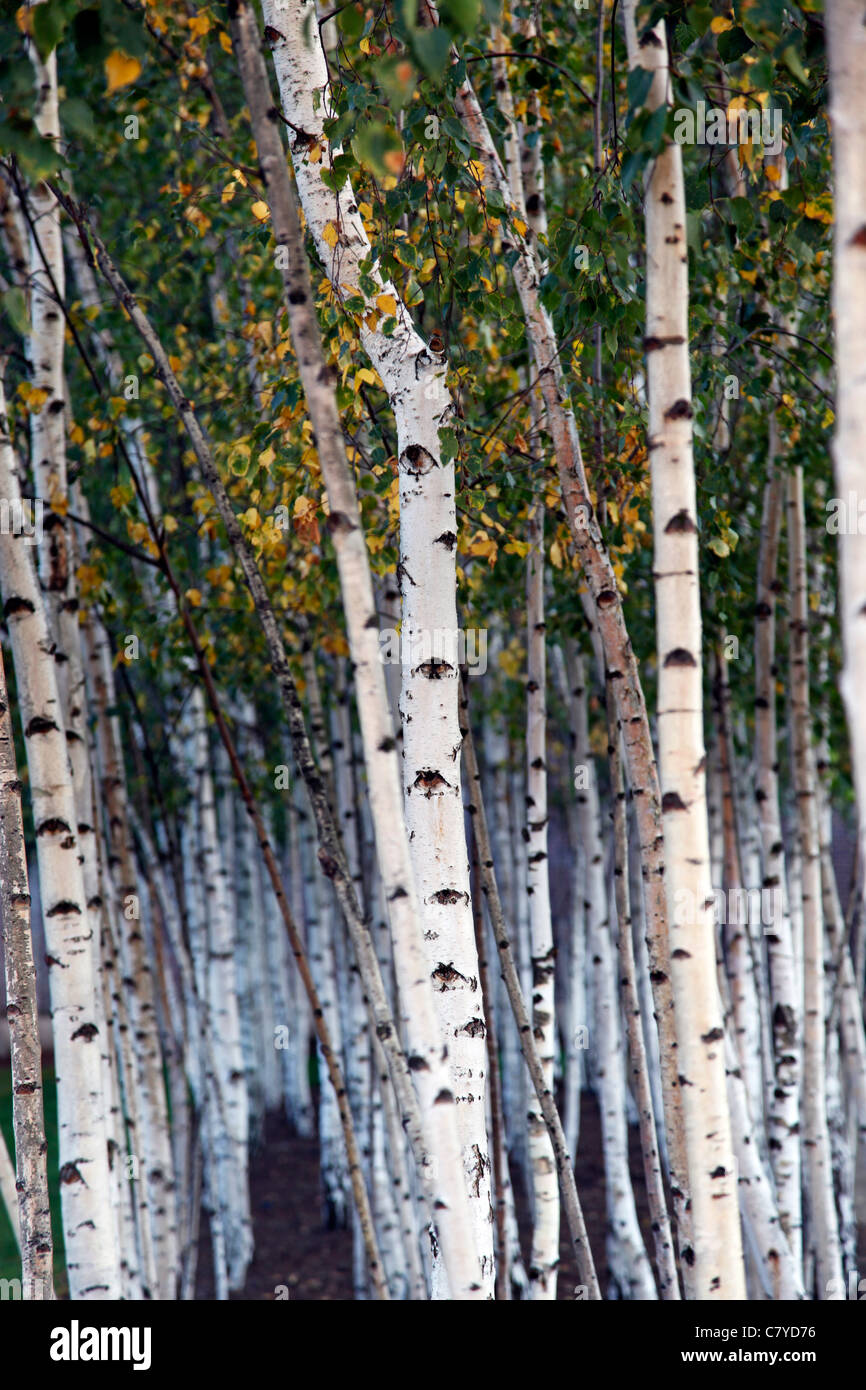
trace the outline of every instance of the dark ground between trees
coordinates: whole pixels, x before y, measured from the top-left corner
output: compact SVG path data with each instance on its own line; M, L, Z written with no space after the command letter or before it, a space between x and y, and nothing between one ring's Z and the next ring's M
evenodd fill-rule
M323 1225L317 1139L302 1139L291 1133L282 1113L268 1115L265 1146L252 1156L250 1171L251 1202L255 1235L255 1254L244 1291L231 1296L236 1301L273 1300L277 1286L288 1286L290 1301L352 1300L352 1238L349 1229L327 1230ZM607 1291L608 1275L605 1253L605 1190L599 1110L594 1095L585 1091L582 1096L580 1142L576 1174L578 1189L603 1291ZM653 1251L641 1165L640 1146L636 1127L629 1126L630 1160L638 1212L648 1251ZM572 1300L579 1278L563 1221L557 1299L563 1301ZM212 1299L214 1291L207 1222L203 1217L196 1299ZM515 1187L524 1258L528 1262L532 1226L525 1194Z
M251 1201L255 1235L255 1253L244 1290L231 1296L233 1301L274 1301L277 1286L288 1286L290 1301L352 1301L352 1233L346 1229L327 1230L323 1223L317 1140L293 1136L281 1112L268 1115L265 1146L252 1155L250 1171ZM605 1247L605 1185L599 1110L594 1094L582 1092L580 1139L576 1172L578 1190L604 1297L610 1292ZM630 1166L640 1225L652 1261L653 1249L637 1126L629 1125ZM580 1279L563 1221L562 1226L557 1301L572 1301ZM207 1221L203 1216L196 1299L212 1300L214 1291ZM526 1195L515 1188L524 1257L527 1264L531 1237L531 1222ZM859 1270L866 1270L866 1223L860 1222Z

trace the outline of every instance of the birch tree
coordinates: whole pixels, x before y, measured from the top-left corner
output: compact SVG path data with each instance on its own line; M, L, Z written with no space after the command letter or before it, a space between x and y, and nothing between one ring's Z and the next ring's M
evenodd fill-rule
M648 441L652 463L655 583L658 647L658 699L659 761L665 846L665 887L668 901L677 1039L695 1239L696 1297L735 1299L745 1296L731 1129L725 1082L724 1031L715 977L706 792L706 760L703 731L702 652L699 570L691 422L693 417L688 352L688 266L685 230L685 201L680 147L671 142L653 159L645 192L647 255L647 314L645 342L649 404ZM668 47L663 25L637 33L634 4L625 9L630 68L653 73L646 104L651 111L669 102Z
M22 1289L26 1299L52 1300L54 1296L53 1251L45 1139L42 1072L30 914L31 903L19 776L15 752L10 703L3 661L0 652L0 878L6 994L6 1015L9 1022L16 1166L9 1166L10 1185L2 1184L20 1249ZM3 1140L0 1165L6 1152Z
M103 1300L119 1297L119 1266L111 1217L110 1188L99 1049L95 1044L96 986L95 944L86 923L84 883L78 856L74 795L68 761L62 711L45 608L26 537L0 531L0 581L11 639L33 798L41 894L49 959L60 1140L60 1181L70 1290L74 1298ZM12 443L5 425L0 440L0 497L20 503L20 491ZM0 394L0 416L5 421L5 398Z

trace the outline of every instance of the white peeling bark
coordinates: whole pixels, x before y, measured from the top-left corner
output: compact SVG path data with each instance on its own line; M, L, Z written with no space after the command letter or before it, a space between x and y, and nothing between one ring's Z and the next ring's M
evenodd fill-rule
M834 240L833 313L835 329L837 381L833 453L837 494L843 498L866 495L866 247L866 32L860 0L835 0L827 9L826 21L830 78L830 104L834 167ZM860 863L866 862L866 726L860 705L866 685L866 547L855 527L839 537L841 596L840 608L844 655L841 686L847 712L857 804Z
M32 550L23 535L0 534L0 583L12 645L31 784L43 913L48 958L57 1081L61 1192L67 1265L71 1296L80 1299L118 1299L120 1292L120 1270L111 1211L110 1185L100 1051L93 1042L97 1029L95 944L87 925L85 891L76 835L76 810L48 620L33 564ZM0 384L0 499L20 501L20 490L5 415L5 401Z
M685 203L681 147L669 142L651 165L645 196L647 259L647 375L649 402L648 446L652 472L655 591L658 649L658 733L667 898L680 1082L684 1114L695 1255L695 1298L700 1299L743 1299L745 1290L735 1166L726 1085L723 1020L716 980L703 727L702 642L688 335L688 271ZM645 105L652 110L669 101L668 53L663 23L637 36L634 0L628 0L625 16L630 68L644 68L655 74Z
M606 551L588 488L574 413L568 400L561 350L550 316L539 298L540 277L533 249L512 222L507 235L517 251L510 267L521 303L557 463L561 492L573 544L581 562L588 590L584 605L592 617L614 691L636 812L643 874L652 987L661 1042L660 1051L665 1116L678 1225L683 1246L688 1249L688 1202L682 1109L676 1070L677 1048L666 926L667 914L664 886L664 864L659 783L644 696L610 557ZM456 93L455 105L483 169L485 186L496 190L507 206L510 199L508 180L474 90L467 80ZM428 12L435 21L433 0L423 0Z
M525 832L533 987L532 992L533 1033L548 1088L552 1090L556 1044L554 993L554 947L549 881L547 782L545 612L544 607L544 487L533 501L527 531L530 547L527 557L527 730L526 734L527 820ZM532 1176L534 1221L530 1270L530 1295L533 1300L555 1300L559 1251L559 1191L553 1149L536 1094L528 1096L527 1117L530 1167Z
M620 997L616 988L596 766L589 740L587 680L584 659L575 653L570 674L572 689L571 711L576 763L583 773L581 789L576 792L578 825L586 859L585 899L587 963L592 967L587 983L591 992L591 1006L587 1012L593 1023L592 1037L596 1087L600 1114L605 1176L608 1264L614 1291L618 1297L649 1301L657 1299L657 1290L639 1226L629 1165L626 1108L625 1047L620 1018ZM630 923L621 922L621 931L630 930Z
M46 1156L41 1049L38 1029L37 986L31 931L31 903L21 797L22 786L17 767L10 705L3 660L0 650L0 894L7 1017L9 1030L15 1167L11 1162L0 1135L0 1184L21 1254L23 1299L54 1300L53 1251Z
M802 470L798 466L788 475L787 506L791 600L790 634L791 692L794 773L797 810L797 838L801 861L803 928L803 1129L804 1165L811 1237L815 1255L815 1284L818 1298L826 1297L829 1281L843 1278L827 1119L824 954L824 928L816 777L811 725L809 682L809 611L806 575L806 544Z
M787 880L779 791L776 698L776 604L778 555L785 477L775 469L776 414L770 417L770 476L764 489L757 585L755 641L755 792L761 848L762 915L766 940L772 1025L773 1079L766 1119L769 1149L781 1222L798 1263L802 1257L801 1155L800 1148L800 1080L802 1060L802 1004L799 992L791 920L787 903Z
M463 818L457 702L458 672L454 646L430 656L422 649L436 631L446 631L457 641L455 468L442 459L439 431L451 407L445 384L445 352L419 338L394 286L383 282L374 264L370 273L374 287L358 324L361 341L391 400L398 434L401 507L400 571L403 581L403 641L411 659L404 662L401 702L405 815L439 1021L447 1046L460 1135L472 1234L481 1269L479 1294L491 1297L494 1271L485 1104L486 1058ZM349 182L335 195L321 180L332 159L322 127L328 113L328 75L312 3L293 5L286 0L271 0L264 6L284 113L291 125L290 144L300 200L319 256L338 295L360 292L361 264L374 256ZM312 144L318 144L322 157L314 164L308 157ZM394 321L394 333L386 337L384 326Z

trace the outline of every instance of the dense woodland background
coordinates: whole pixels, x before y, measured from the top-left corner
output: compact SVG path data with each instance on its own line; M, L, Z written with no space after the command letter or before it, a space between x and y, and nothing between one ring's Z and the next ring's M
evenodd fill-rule
M862 3L520 4L470 0L364 3L45 0L4 10L0 56L0 578L5 685L0 685L0 871L7 1024L0 1024L0 1287L5 1296L90 1298L835 1299L866 1277L866 938L862 893L866 816L863 460L866 443L866 33ZM684 144L681 112L704 113Z

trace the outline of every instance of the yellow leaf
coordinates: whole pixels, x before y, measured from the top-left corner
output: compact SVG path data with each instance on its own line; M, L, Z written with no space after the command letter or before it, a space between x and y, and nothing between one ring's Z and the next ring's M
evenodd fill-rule
M267 220L270 215L267 204L261 200L257 200L252 206L252 212L255 218L259 221Z
M212 26L211 20L206 14L198 13L190 18L189 23L190 32L197 37L206 35L210 30Z
M396 315L397 306L395 296L388 294L381 294L376 297L375 303L383 315L388 316L392 316Z
M233 200L236 188L236 185L234 181L230 181L223 189L221 197L221 203L225 204Z
M563 553L561 545L558 540L554 540L550 548L550 556L551 562L556 569L563 569Z
M322 233L323 239L329 248L333 249L336 246L338 238L338 230L334 221L329 221L325 226Z
M525 238L527 231L527 224L518 218L514 218L512 225L520 237Z
M193 607L200 607L202 600L202 593L196 588L191 588L186 591L185 596L188 603Z
M732 20L723 16L715 16L712 20L710 26L711 32L718 34L732 29Z
M100 572L95 566L83 564L76 571L81 595L86 597L98 589L102 581L102 576Z
M258 462L259 466L267 469L271 467L276 457L275 449L270 445L259 455Z
M142 67L139 59L129 57L120 50L116 50L109 54L104 63L107 79L107 93L111 94L135 81L141 73Z
M181 370L182 363L178 356L170 355L168 359L172 371L176 373Z
M29 392L26 399L27 408L31 413L38 414L49 397L49 392L41 388L34 387Z
M809 219L824 222L829 224L832 220L832 214L815 200L809 200L803 208L805 214Z
M232 46L231 39L228 33L224 31L220 31L219 36L219 41L221 46L225 52L230 53L232 52Z

